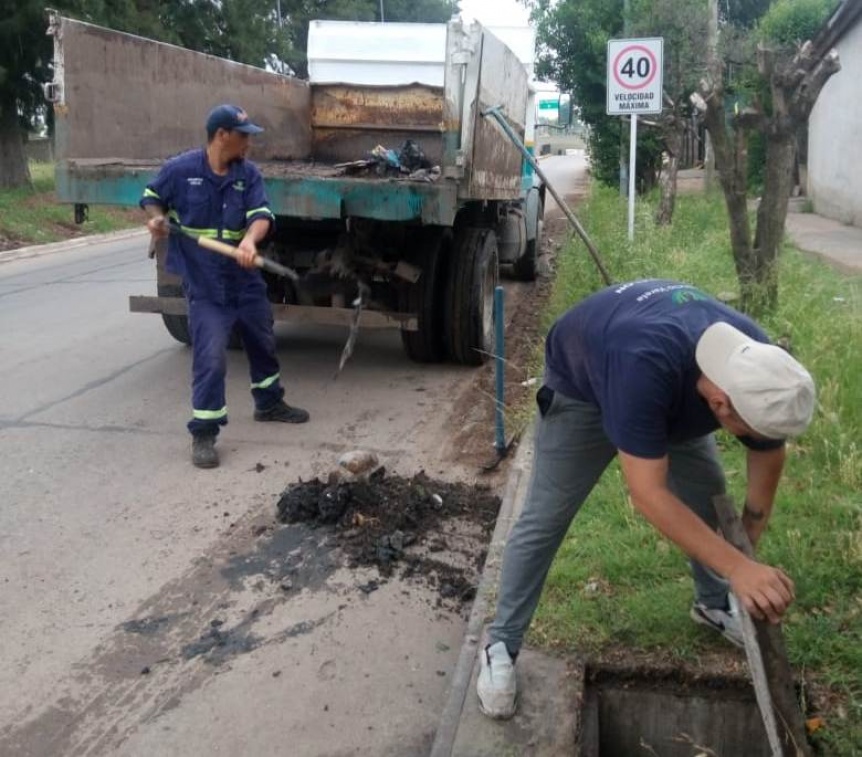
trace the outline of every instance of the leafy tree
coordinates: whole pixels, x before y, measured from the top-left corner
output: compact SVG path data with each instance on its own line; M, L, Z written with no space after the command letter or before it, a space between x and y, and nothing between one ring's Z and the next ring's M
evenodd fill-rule
M0 4L0 98L0 188L23 186L30 182L29 170L24 156L23 139L26 116L42 98L38 87L39 73L47 64L39 35L44 36L41 4L35 0L3 0Z
M723 23L732 25L738 28L747 29L753 27L769 8L773 0L719 0L718 5L719 15Z
M657 223L664 225L671 222L675 203L678 167L685 136L694 114L689 98L705 71L706 58L704 54L705 42L708 38L708 11L707 0L637 0L632 7L632 37L661 36L664 40L664 107L662 113L651 122L655 135L662 145L666 156L666 165L661 172L661 198L656 217Z
M50 6L74 18L258 66L285 60L297 75L308 75L305 52L309 19L379 20L380 0L52 0ZM30 179L23 148L23 135L35 112L43 104L41 84L51 79L51 40L46 34L47 21L43 0L0 0L0 188L27 185ZM385 21L446 22L457 10L457 0L384 0ZM281 26L276 10L281 9Z
M594 176L603 183L613 186L618 182L623 118L606 115L607 43L609 39L623 37L623 0L533 0L530 4L540 46L540 54L537 69L537 76L555 81L562 90L571 92L584 122L590 127L589 136L591 168ZM662 146L653 134L645 133L640 136L637 151L637 177L639 186L651 186L660 163Z
M776 0L757 25L757 35L761 43L768 46L791 48L813 38L836 5L837 0Z

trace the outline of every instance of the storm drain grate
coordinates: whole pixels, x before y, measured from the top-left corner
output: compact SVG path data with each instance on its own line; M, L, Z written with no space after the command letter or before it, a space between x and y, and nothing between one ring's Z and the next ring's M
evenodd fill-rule
M753 690L747 682L733 679L713 679L707 682L687 683L651 680L647 677L623 679L602 675L601 671L591 671L587 677L582 708L579 757L755 757L770 757L771 753Z

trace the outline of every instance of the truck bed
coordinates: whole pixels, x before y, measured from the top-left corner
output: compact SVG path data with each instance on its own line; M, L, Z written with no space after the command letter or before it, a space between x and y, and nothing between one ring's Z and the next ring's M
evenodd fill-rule
M336 219L352 216L404 222L416 221L434 225L452 225L458 206L457 185L452 182L412 180L408 177L385 177L348 175L347 170L331 163L292 160L280 161L269 160L259 163L273 210L279 216L299 218ZM154 159L87 158L66 161L56 168L57 194L62 198L74 198L75 203L137 205L145 185L154 178L162 161Z
M203 125L208 110L219 102L237 102L266 130L254 140L250 158L261 166L275 214L315 218L344 218L354 215L386 221L420 221L426 224L451 225L462 202L517 199L521 190L521 157L519 151L479 113L489 105L503 105L515 131L523 136L528 82L520 61L492 34L477 26L465 31L458 23L448 25L444 87L421 83L373 85L306 81L54 15L49 29L55 40L55 80L51 88L56 123L57 189L59 199L75 203L137 204L144 185L167 157L204 142ZM408 139L418 143L430 164L440 166L440 180L423 181L351 171L347 164L362 160L378 145L398 152Z

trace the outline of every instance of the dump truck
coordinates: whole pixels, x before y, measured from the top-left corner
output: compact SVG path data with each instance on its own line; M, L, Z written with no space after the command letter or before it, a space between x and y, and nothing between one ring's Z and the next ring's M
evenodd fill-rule
M275 320L351 325L361 304L359 328L399 328L406 353L414 361L481 364L493 353L494 293L501 270L523 280L535 279L545 192L517 147L483 111L498 106L518 138L531 145L535 118L534 89L531 85L535 40L531 29L491 29L455 18L447 24L376 23L311 21L308 38L309 80L258 68L51 14L48 28L54 42L54 79L44 88L55 114L56 187L59 199L74 205L76 221L83 221L91 204L137 205L143 189L167 158L203 143L203 123L210 108L225 101L241 105L266 131L253 139L251 158L260 167L277 224L264 254L299 273L298 281L265 274ZM168 332L180 342L191 342L180 280L165 270L165 250L156 249L156 293L130 297L131 311L161 314Z

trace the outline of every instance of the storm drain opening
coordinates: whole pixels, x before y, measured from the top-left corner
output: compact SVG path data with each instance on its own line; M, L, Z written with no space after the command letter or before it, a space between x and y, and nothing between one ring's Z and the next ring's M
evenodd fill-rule
M652 678L646 673L621 677L619 673L587 668L580 722L579 757L771 757L768 740L752 686L748 681L730 678L716 678L692 682Z

